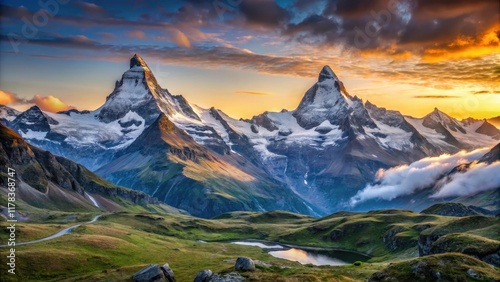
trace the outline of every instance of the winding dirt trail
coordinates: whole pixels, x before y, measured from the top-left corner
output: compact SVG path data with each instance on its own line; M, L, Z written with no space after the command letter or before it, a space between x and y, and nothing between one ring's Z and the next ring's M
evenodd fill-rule
M97 215L90 221L86 223L80 224L75 225L64 229L50 236L40 239L25 242L21 242L17 243L16 241L16 246L23 245L32 244L50 240L63 236L63 235L70 234L73 230L82 225L91 224L97 221L102 215ZM2 247L8 247L8 245L0 245L0 249Z

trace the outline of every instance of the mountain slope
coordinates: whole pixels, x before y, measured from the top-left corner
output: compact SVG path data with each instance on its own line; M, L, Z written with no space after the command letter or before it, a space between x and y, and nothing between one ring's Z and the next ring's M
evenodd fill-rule
M325 65L318 77L318 82L309 89L296 110L290 112L284 111L276 113L267 112L254 117L250 120L235 120L219 112L225 125L219 130L227 133L221 135L233 136L233 144L241 144L244 140L246 145L232 148L249 159L257 159L256 164L263 167L278 180L285 183L303 198L328 212L338 209L345 199L353 195L368 182L372 181L378 169L404 164L440 152L421 135L400 113L379 108L370 103L364 104L359 98L350 96L331 69ZM206 115L200 114L204 121ZM246 147L244 151L238 148Z
M82 166L61 157L57 157L46 151L41 150L25 142L21 137L11 130L0 124L0 165L5 168L13 168L16 172L17 187L16 202L38 208L67 211L92 211L102 209L110 211L125 210L127 206L140 205L145 207L151 204L159 206L158 200L143 193L117 186L105 181ZM2 171L0 181L2 198L6 194L7 178L6 171Z
M221 155L215 153L195 142L189 135L179 128L162 113L159 118L130 146L116 155L115 160L99 169L97 173L117 184L129 185L156 197L171 205L188 211L194 215L202 217L211 217L228 211L245 210L264 210L283 209L306 213L314 213L296 195L289 193L285 187L272 179L259 169L237 154Z

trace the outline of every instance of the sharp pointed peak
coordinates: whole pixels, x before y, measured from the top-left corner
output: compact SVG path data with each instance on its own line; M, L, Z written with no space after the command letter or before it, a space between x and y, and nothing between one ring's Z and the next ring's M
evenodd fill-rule
M42 112L42 110L36 105L35 105L31 107L26 111L33 111Z
M134 54L134 55L130 60L130 68L132 68L136 66L147 67L148 67L146 63L143 58L139 55L138 54Z
M322 69L319 75L319 79L318 79L320 82L327 79L334 79L338 81L339 80L335 73L333 71L330 66L326 65L322 68Z

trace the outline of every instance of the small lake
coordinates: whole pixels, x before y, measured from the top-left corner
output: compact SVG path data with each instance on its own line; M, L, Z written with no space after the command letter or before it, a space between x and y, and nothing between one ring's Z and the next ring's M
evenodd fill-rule
M367 261L369 257L361 254L347 251L335 250L311 250L307 248L302 249L298 247L292 248L277 244L265 242L243 241L230 242L233 244L248 246L255 246L266 250L271 255L274 257L284 259L291 261L296 261L302 264L312 264L318 266L324 265L337 266L345 265L354 263L356 261Z

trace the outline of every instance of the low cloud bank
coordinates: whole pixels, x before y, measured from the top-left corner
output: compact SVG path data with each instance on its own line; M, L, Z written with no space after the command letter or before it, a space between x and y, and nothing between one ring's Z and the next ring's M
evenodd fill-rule
M410 195L420 190L434 186L443 176L457 166L463 164L469 163L479 159L490 150L487 148L467 152L463 151L453 155L444 154L438 157L431 157L422 159L413 163L392 168L386 170L382 169L377 172L375 184L369 184L350 199L348 204L353 207L360 203L374 199L381 199L389 201L401 196ZM441 198L455 196L463 196L495 188L500 185L500 162L489 165L485 164L476 164L465 173L459 173L455 174L435 193L430 197L437 198Z

